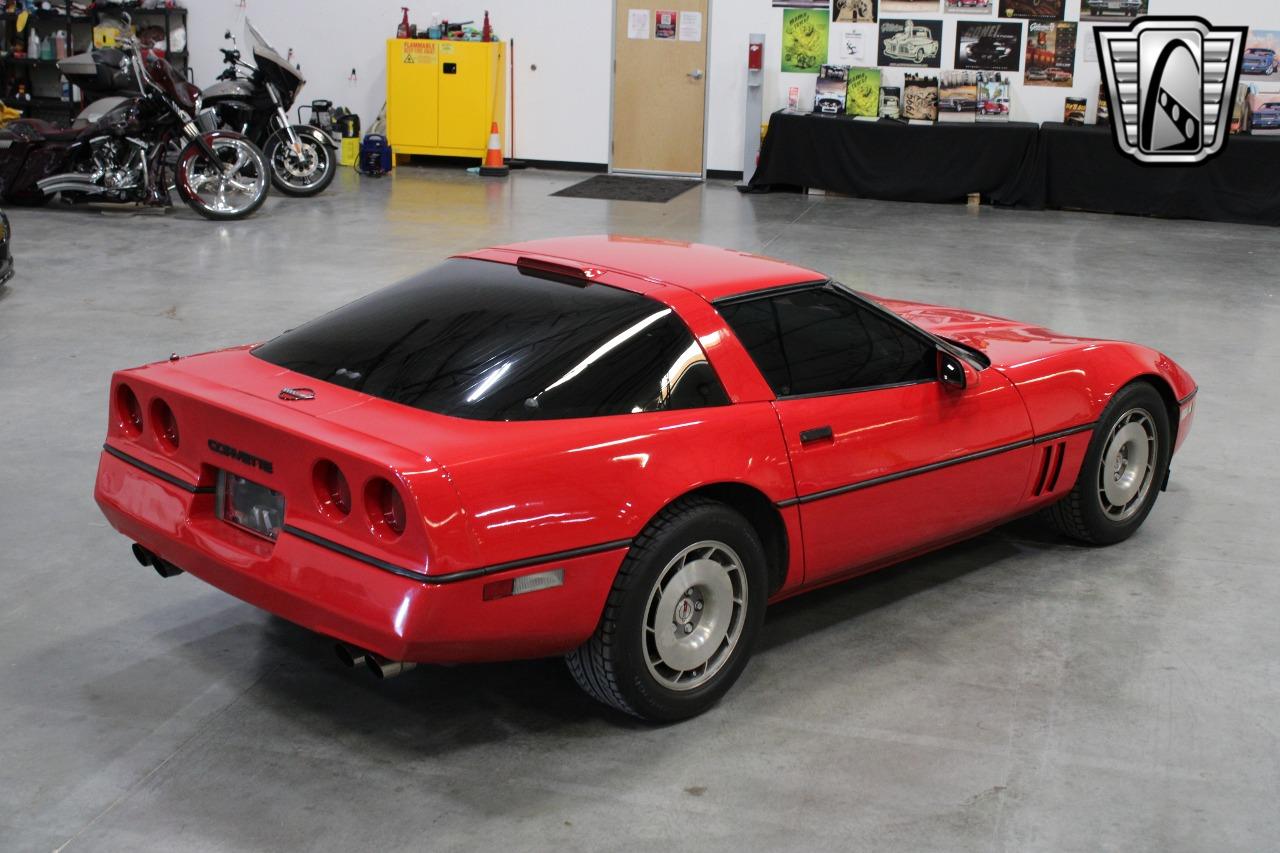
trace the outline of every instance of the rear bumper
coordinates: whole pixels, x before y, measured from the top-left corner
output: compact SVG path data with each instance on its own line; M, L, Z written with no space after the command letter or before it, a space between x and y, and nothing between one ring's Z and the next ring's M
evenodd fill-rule
M274 544L239 531L214 517L214 495L162 479L105 451L100 458L94 497L113 528L179 568L240 599L304 627L366 649L393 660L446 663L520 659L561 654L581 645L594 631L626 547L445 583L425 575L421 581L391 573L284 531ZM482 588L493 581L563 567L564 586L488 601L483 600Z

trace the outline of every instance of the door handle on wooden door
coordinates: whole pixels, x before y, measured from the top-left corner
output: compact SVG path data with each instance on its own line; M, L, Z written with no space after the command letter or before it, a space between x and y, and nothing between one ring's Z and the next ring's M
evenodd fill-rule
M833 440L834 436L832 427L828 425L803 431L799 434L802 445L805 445L827 440Z
M692 71L687 73L687 76L695 80L700 80L704 77L704 73L702 69L695 69Z

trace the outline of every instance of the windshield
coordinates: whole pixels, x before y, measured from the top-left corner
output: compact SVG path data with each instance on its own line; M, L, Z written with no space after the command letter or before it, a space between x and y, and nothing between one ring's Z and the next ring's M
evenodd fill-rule
M278 52L272 46L251 23L247 18L245 24L245 40L256 61L260 63L265 61L277 66L299 80L303 80L302 76L292 64Z
M697 341L672 309L647 297L597 283L583 287L522 271L513 265L455 258L437 268L383 290L282 335L252 351L258 358L316 379L438 414L481 420L506 421L588 417L725 405L729 400Z

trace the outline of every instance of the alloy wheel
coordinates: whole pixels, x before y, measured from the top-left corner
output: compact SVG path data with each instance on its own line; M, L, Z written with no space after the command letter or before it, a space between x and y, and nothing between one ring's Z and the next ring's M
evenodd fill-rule
M645 611L644 636L645 661L651 675L666 688L679 691L691 690L709 681L728 661L742 634L747 608L747 577L738 554L723 542L707 540L686 547L669 562L659 574L650 593Z
M1154 474L1158 458L1158 435L1154 419L1145 409L1135 408L1124 413L1115 423L1107 439L1099 467L1098 495L1105 513L1112 521L1125 522L1140 510L1153 485Z

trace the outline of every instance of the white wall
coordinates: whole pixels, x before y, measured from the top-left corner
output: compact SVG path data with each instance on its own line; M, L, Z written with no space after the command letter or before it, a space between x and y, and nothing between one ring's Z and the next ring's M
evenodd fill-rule
M604 163L608 161L612 4L609 0L433 0L426 4L405 0L247 0L242 10L239 0L186 0L189 7L191 63L199 85L208 85L220 69L218 50L227 27L239 36L244 15L282 52L292 47L309 81L302 99L327 98L356 110L367 128L384 100L384 40L394 34L402 2L410 6L411 20L425 27L434 12L452 20L480 19L486 7L501 39L515 38L515 154L530 159ZM708 72L708 169L740 171L744 116L746 43L750 32L766 33L765 113L785 105L790 87L799 86L803 103L811 103L815 77L778 72L782 10L773 8L770 0L712 0ZM1066 96L1088 98L1091 122L1101 79L1098 64L1084 62L1084 45L1093 39L1091 22L1081 26L1075 85L1072 89L1017 85L1021 75L1014 74L1013 119L1025 121L1061 121ZM1151 14L1195 14L1209 17L1213 23L1280 30L1280 0L1151 0ZM975 15L938 15L944 20L943 69L953 63L956 22ZM1078 20L1081 0L1067 0L1067 20ZM900 81L904 68L885 69L886 81ZM637 7L661 5L649 0L636 0ZM347 80L353 66L357 72L357 82Z
M425 28L436 11L450 21L481 20L486 7L500 39L515 38L516 78L516 153L523 158L601 163L607 162L608 146L609 71L611 59L611 4L605 0L435 0L429 3L398 0L248 0L242 10L238 0L185 0L189 10L191 63L199 86L209 85L221 69L219 48L224 46L223 34L228 27L240 39L245 15L282 54L291 48L308 81L301 97L304 102L324 97L358 112L365 130L372 123L385 99L385 40L394 36L402 4L410 7L411 21ZM353 67L357 70L357 83L347 80Z

